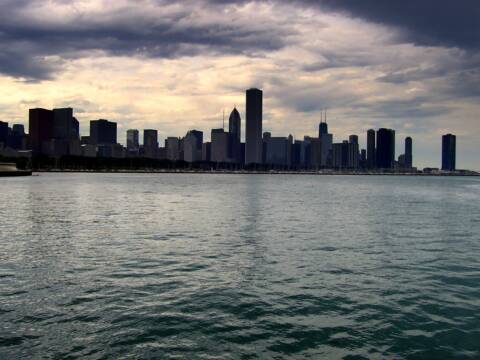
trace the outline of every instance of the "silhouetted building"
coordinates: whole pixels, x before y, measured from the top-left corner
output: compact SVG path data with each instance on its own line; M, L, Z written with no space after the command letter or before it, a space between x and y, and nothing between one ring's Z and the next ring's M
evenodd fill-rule
M367 151L365 149L361 149L360 155L360 159L359 166L363 169L365 169L367 166Z
M229 162L228 153L228 148L229 134L222 129L211 129L211 161L218 163L224 163Z
M94 120L90 121L90 142L95 145L102 144L117 144L117 123L108 121L108 120L101 119L99 120Z
M320 152L320 157L318 165L319 167L324 168L332 166L332 148L333 138L332 134L328 134L328 125L326 121L326 112L325 115L325 121L321 121L319 125L319 136L321 149Z
M126 131L126 136L127 150L132 151L138 151L139 147L139 130L135 129L130 129Z
M9 127L7 122L0 121L0 144L4 146L7 146L8 137L9 133Z
M143 146L144 156L147 158L155 158L157 157L158 147L159 147L158 140L158 131L153 129L144 129L143 134L144 135L143 140Z
M180 139L175 137L168 137L165 141L165 146L167 154L167 159L172 161L176 161L180 160Z
M270 165L287 166L288 160L288 139L285 137L269 137L266 141L266 163Z
M262 163L265 163L266 161L267 147L268 141L271 137L271 133L269 132L264 132L262 138Z
M29 109L29 126L30 144L33 154L42 154L42 146L47 142L53 138L53 111L45 109L39 108Z
M205 142L202 146L202 161L210 162L211 160L211 143L209 142Z
M401 169L406 169L405 154L401 154L400 156L399 154L398 161L398 167Z
M246 156L245 154L246 164L258 164L262 163L262 151L263 147L262 142L262 128L263 106L263 94L261 90L257 89L250 89L246 91Z
M203 134L203 132L196 130L192 130L187 133L184 139L183 145L184 151L184 161L191 163L199 161L202 159Z
M294 140L296 141L292 144L292 152L291 157L292 167L295 169L299 169L302 167L301 156L301 144L302 142L298 140Z
M319 127L319 138L321 138L323 134L324 135L328 134L328 124L325 122L320 122Z
M287 139L287 166L290 168L292 165L292 157L293 143L294 139L292 135L290 133Z
M359 166L359 151L358 136L356 135L350 135L349 137L348 148L347 167L351 169L357 169Z
M240 147L241 139L241 118L238 111L235 107L231 113L229 117L229 132L230 136L229 147L229 156L232 161L236 163L241 163L241 145Z
M9 146L16 150L26 150L28 146L27 141L27 139L24 128L24 125L20 124L14 124L12 127L11 131L9 133L9 138L7 142L8 142Z
M349 143L348 141L344 141L341 143L337 143L333 144L332 153L333 151L333 167L336 169L343 169L348 168L349 154Z
M377 131L377 141L376 156L377 168L382 169L391 169L394 167L395 159L395 130L382 128Z
M413 156L412 147L413 149L412 138L410 137L406 137L405 142L405 161L404 159L405 164L405 168L410 169L413 167Z
M442 170L447 171L455 171L456 167L456 136L451 134L447 134L442 136Z
M308 154L308 161L309 167L316 169L320 168L322 164L321 160L322 156L322 147L321 140L318 138L306 137L305 139L308 146L309 151Z
M203 140L203 132L198 130L191 130L187 133L192 135L196 138L197 150L201 151L202 150Z
M59 108L57 109L53 109L53 138L59 140L64 140L79 139L79 124L76 118L73 117L73 108Z
M372 169L376 167L376 151L375 130L371 129L370 128L367 132L367 168Z

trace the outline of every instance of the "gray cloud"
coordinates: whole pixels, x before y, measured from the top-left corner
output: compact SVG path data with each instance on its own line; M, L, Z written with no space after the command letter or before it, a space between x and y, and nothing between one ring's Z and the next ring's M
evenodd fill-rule
M440 1L436 0L408 0L396 1L374 0L298 0L298 2L312 6L338 12L342 12L354 17L358 17L374 23L397 27L402 33L405 40L419 45L456 47L478 51L480 47L480 6L477 0Z
M71 19L61 22L46 18L40 20L32 15L36 9L37 1L23 0L17 3L10 1L0 4L0 38L2 45L0 52L0 72L15 77L38 80L51 79L59 68L59 63L51 60L48 56L58 56L62 58L74 58L78 56L88 56L92 51L99 50L111 55L159 58L173 58L206 54L241 54L251 56L280 49L286 45L288 36L294 32L290 29L272 27L267 24L260 24L222 17L218 13L208 20L209 3L205 2L203 7L185 6L165 13L161 10L172 1L141 1L133 8L118 9L110 12L72 15ZM198 19L196 12L205 12L206 19ZM56 1L57 4L70 4L70 1Z

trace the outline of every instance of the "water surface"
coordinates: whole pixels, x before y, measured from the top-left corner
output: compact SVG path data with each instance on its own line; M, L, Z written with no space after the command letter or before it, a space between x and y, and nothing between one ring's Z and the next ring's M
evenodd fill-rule
M200 359L286 359L323 358L369 359L480 358L480 178L350 176L138 174L42 174L36 177L0 179L0 358L111 359L123 358Z

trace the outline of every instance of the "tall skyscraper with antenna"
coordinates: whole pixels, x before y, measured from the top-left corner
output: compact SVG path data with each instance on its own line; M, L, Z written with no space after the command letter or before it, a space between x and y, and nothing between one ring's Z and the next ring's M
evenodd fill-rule
M322 111L321 114L321 121L319 125L319 138L321 138L323 134L328 134L328 133L327 114L325 109L325 112Z

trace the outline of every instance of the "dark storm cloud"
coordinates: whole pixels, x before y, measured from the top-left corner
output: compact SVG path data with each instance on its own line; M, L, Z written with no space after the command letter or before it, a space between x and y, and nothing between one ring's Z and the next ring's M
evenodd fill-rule
M406 40L419 45L457 47L468 49L480 50L480 2L476 0L459 0L455 1L441 0L406 0L396 1L374 0L297 0L301 3L333 11L342 12L354 17L358 17L371 22L397 27L401 30Z
M213 17L211 21L197 21L189 6L184 6L173 12L162 14L162 6L175 2L169 1L158 1L154 7L153 2L139 1L139 5L148 3L158 13L150 14L148 9L138 5L133 12L129 8L88 15L80 14L74 17L68 22L56 22L56 17L39 19L32 16L35 10L36 1L22 0L18 2L9 1L0 3L0 72L18 78L43 80L52 78L59 69L59 61L53 62L51 57L56 56L63 59L89 55L92 51L99 50L111 55L140 56L155 58L173 58L206 54L241 54L248 55L277 50L285 45L286 39L291 32L264 25L238 21L230 21ZM205 1L203 11L208 11L209 3ZM69 1L57 1L56 4L69 4ZM25 15L25 9L31 12Z
M480 2L476 0L459 0L455 1L443 0L401 0L397 1L377 0L279 0L285 3L295 3L327 11L339 12L371 22L396 27L402 31L405 39L419 45L456 47L480 50ZM247 0L210 0L213 4L242 4L251 2ZM269 0L265 2L276 2Z

